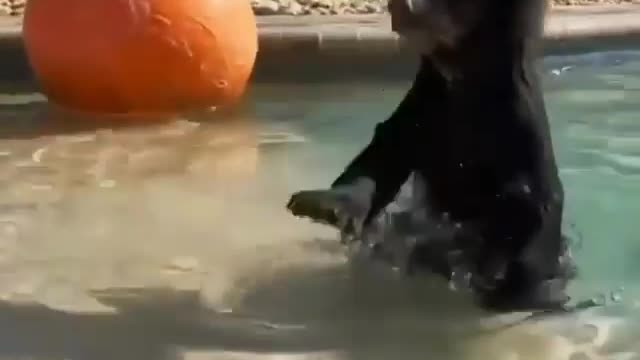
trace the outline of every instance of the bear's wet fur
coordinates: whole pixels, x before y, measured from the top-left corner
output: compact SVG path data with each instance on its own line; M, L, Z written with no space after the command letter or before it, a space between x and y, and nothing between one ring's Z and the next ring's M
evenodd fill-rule
M546 0L392 0L390 6L393 26L419 53L420 65L410 90L390 117L377 125L371 142L356 156L328 189L297 192L287 206L294 215L307 217L339 227L344 235L357 241L379 244L384 252L384 245L398 240L408 245L408 271L425 270L450 278L457 270L469 274L469 285L483 307L500 311L562 307L568 300L564 289L575 273L562 229L564 190L558 172L540 80L535 68L542 36ZM411 178L414 195L409 206L388 216L401 187Z

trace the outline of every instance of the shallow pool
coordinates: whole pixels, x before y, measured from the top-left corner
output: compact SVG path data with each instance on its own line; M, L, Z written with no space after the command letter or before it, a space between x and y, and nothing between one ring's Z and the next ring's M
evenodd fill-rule
M347 359L352 360L457 359L639 359L640 348L640 272L640 243L636 239L640 229L640 52L614 53L547 59L544 65L546 96L567 195L566 227L578 240L575 252L582 273L572 290L577 298L605 296L612 305L592 312L505 327L497 326L506 320L487 317L458 296L444 292L445 285L429 279L402 280L386 268L349 261L331 229L291 218L283 208L292 190L327 185L370 138L375 123L384 119L400 100L409 85L408 81L361 85L353 83L314 86L261 84L254 86L245 110L232 115L197 114L162 124L139 127L94 126L86 119L69 117L48 108L42 97L22 90L16 84L0 84L0 323L0 359L239 359Z

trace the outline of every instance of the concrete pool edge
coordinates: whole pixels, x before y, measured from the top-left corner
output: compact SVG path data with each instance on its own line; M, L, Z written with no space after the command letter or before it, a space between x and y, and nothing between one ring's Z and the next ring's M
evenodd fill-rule
M384 15L356 15L352 16L261 16L257 18L259 30L259 51L254 78L258 81L296 82L303 81L321 81L353 79L396 78L409 73L415 67L415 59L403 45L397 35L390 31L389 18ZM566 7L554 8L546 18L544 55L556 55L580 53L598 50L616 50L640 47L640 5L618 5L610 6ZM21 24L20 18L0 19L0 79L18 81L32 78L22 43Z
M397 35L390 30L390 18L384 15L358 15L354 16L337 16L330 20L315 17L305 18L280 16L260 17L258 21L260 32L260 52L272 52L290 50L322 53L341 52L397 52L403 50L403 44ZM632 43L638 46L640 42L640 5L606 7L598 5L595 10L588 7L564 8L549 12L545 26L545 53L550 54L572 52L589 44L593 47L609 47L609 43Z
M390 29L390 18L384 15L335 16L330 19L277 16L259 18L260 38L260 52L255 77L261 81L280 82L308 82L386 80L405 79L412 75L417 64L417 58ZM640 5L597 6L565 7L554 8L546 18L543 50L545 55L566 55L599 51L631 49L640 49Z

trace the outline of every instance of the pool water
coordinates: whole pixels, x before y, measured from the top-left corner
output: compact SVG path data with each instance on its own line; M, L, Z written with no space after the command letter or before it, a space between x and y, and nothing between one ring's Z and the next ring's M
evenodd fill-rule
M606 298L609 306L589 312L503 326L509 319L490 317L471 306L466 298L446 291L446 285L432 279L402 279L387 268L364 262L349 262L332 229L293 218L284 209L291 191L326 186L370 138L375 123L388 117L410 84L406 81L370 84L283 85L256 84L249 95L246 110L233 114L195 114L148 126L95 126L90 120L61 113L47 106L43 98L12 84L0 84L0 320L0 359L285 359L375 360L408 359L464 360L469 359L640 359L640 263L639 223L640 201L640 52L618 52L546 59L543 67L548 109L567 196L566 229L576 237L575 253L582 275L571 289L576 298Z

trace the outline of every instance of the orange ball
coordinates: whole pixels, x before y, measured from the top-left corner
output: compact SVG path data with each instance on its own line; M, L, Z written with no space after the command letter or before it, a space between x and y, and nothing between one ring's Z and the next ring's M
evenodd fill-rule
M31 0L27 2L23 25L24 40L30 64L45 94L54 102L62 106L82 111L109 113L149 113L170 112L233 104L243 96L254 66L258 47L256 22L249 0Z

